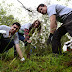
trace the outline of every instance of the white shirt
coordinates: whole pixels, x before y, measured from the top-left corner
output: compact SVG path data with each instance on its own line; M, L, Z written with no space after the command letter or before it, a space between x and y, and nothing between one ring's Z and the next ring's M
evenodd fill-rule
M28 29L29 31L29 28L33 25L31 23L27 23L22 25L21 26L20 30Z
M4 36L2 37L7 38L9 37L9 33L10 27L5 25L1 25L0 28L0 30L5 30L6 32L7 33L2 35ZM19 43L18 34L18 33L13 34L15 35L11 35L11 39L14 39L14 43L17 44Z
M72 8L69 8L65 6L57 4L53 4L55 5L51 5L47 7L47 13L49 16L50 18L50 16L55 14L57 18L59 16L60 17L65 14L67 14L72 11Z

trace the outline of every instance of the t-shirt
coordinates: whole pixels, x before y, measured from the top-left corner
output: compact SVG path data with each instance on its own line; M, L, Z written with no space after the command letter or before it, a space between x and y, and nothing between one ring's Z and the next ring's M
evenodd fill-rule
M18 34L19 33L15 33L13 36L12 34L9 38L9 33L10 27L5 25L1 25L0 28L0 30L5 30L6 32L4 35L3 33L3 37L6 38L14 39L14 43L17 44L19 43Z
M28 23L21 25L21 29L20 27L19 33L24 34L24 30L26 29L29 30L29 28L33 25L31 23Z
M29 28L33 25L31 23L28 23L21 25L21 29L20 27L21 30L28 29L29 31Z
M31 23L27 23L22 25L21 26L21 27L19 31L20 34L25 35L25 41L29 40L30 36L29 35L29 28L33 25Z
M72 8L67 7L62 5L56 4L48 6L47 7L47 13L49 16L50 18L50 16L55 14L57 18L69 13L70 12L72 11Z

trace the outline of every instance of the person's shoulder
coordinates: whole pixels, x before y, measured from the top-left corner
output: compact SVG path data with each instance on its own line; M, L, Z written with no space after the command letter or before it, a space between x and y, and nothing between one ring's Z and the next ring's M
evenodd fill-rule
M29 24L33 24L31 23L26 23Z
M32 25L32 23L28 23L31 25Z
M49 9L50 8L54 8L58 6L62 6L59 4L52 4L46 7Z
M55 6L60 4L52 4L50 6L49 4L49 8L51 6Z
M0 25L2 27L8 27L10 26L4 25Z
M53 4L51 5L49 6L63 6L65 5L57 4Z
M22 24L25 25L27 25L32 23L24 23L26 24Z
M7 26L5 25L0 25L1 26Z
M26 25L32 25L32 23L26 23Z
M22 27L28 27L32 25L32 23L26 23L22 25L20 26Z

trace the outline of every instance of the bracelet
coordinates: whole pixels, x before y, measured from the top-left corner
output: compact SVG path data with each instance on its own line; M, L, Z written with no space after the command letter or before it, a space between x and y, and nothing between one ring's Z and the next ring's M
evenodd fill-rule
M21 60L22 61L24 61L25 60L24 56Z

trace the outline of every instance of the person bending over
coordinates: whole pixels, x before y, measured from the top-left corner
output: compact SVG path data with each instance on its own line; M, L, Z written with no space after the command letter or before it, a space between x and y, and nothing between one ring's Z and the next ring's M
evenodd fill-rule
M24 61L25 59L22 54L22 52L19 46L19 41L17 32L18 32L21 26L18 22L14 22L16 23L12 23L14 24L10 27L5 25L1 25L0 28L0 53L2 53L8 50L14 46L15 45L17 53L18 53L21 59L21 61Z
M69 8L69 7L57 4L55 4L47 6L45 4L41 4L37 7L37 11L42 14L44 15L47 14L49 16L50 20L50 33L47 43L48 45L51 41L52 45L52 49L53 53L55 53L59 54L60 53L61 54L62 53L61 46L61 42L60 41L63 35L64 35L68 32L72 38L72 8ZM57 30L57 21L61 22L62 24Z

